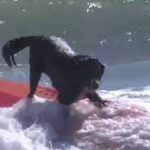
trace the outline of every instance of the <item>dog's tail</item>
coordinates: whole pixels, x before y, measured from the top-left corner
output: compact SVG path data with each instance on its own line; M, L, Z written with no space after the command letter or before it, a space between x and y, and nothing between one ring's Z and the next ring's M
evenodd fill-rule
M2 51L2 55L4 58L6 62L10 67L14 64L16 66L17 66L14 56L14 54L18 53L19 51L26 47L30 46L31 41L32 43L33 37L31 36L25 36L27 37L22 37L14 39L9 41L3 46Z

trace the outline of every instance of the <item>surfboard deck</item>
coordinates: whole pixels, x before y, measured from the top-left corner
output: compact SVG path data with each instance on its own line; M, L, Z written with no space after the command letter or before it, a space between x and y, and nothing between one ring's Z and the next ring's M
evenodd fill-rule
M29 91L29 86L27 84L19 82L4 80L0 80L0 107L9 107L16 103L20 100L26 97ZM55 100L57 98L58 94L58 93L55 89L51 88L44 87L40 86L38 86L38 87L35 94L36 95L43 98L50 100Z

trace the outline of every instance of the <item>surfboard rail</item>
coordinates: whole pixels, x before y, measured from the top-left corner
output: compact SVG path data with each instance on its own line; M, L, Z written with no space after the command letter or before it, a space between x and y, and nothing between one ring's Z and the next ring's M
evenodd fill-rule
M14 81L4 80L0 80L0 107L9 107L11 106L20 100L26 97L29 91L29 87L28 84ZM41 86L38 86L38 87L35 94L36 95L43 98L50 100L56 100L58 95L57 89L56 91L54 88L49 88Z

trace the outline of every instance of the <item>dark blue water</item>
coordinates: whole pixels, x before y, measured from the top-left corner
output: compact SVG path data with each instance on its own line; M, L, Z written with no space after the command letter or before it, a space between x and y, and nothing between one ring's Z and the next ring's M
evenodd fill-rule
M150 54L150 49L149 51L150 43L150 0L99 0L101 1L95 0L49 0L2 0L0 2L0 48L7 41L13 38L25 35L55 35L64 38L73 49L80 53L88 54L92 56L97 57L103 62L107 64L113 64L133 62L138 61L149 60ZM19 61L22 63L28 63L27 53L24 52L19 55ZM0 62L3 62L1 56L0 58Z
M71 112L69 118L66 119L63 112L66 108L55 102L41 101L41 98L35 96L34 102L26 107L26 103L23 101L10 108L0 108L0 150L7 150L13 149L22 150L48 150L52 149L69 150L132 150L150 150L150 130L149 121L150 95L150 49L150 0L59 0L0 0L0 48L9 40L20 36L31 35L54 35L64 38L73 49L79 53L86 54L99 58L105 65L106 69L100 86L100 90L97 91L103 99L111 100L112 102L107 108L98 110L92 105L83 101L68 108ZM2 58L0 54L0 79L6 79L28 83L29 79L28 52L28 47L25 50L20 52L16 57L18 63L23 65L20 67L11 69L5 66ZM40 84L50 87L50 80L43 74ZM24 129L24 125L29 125Z

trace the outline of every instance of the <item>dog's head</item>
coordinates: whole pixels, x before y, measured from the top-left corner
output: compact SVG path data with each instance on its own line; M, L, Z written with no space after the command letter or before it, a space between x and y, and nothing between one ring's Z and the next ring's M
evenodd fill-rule
M78 73L78 80L79 78L81 83L85 88L85 86L92 90L94 90L98 88L99 86L100 81L104 72L104 66L105 65L101 64L99 60L94 58L90 58L89 56L84 56L78 55L80 56L74 56L77 57L73 59L75 59L76 70Z

